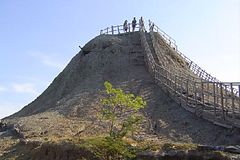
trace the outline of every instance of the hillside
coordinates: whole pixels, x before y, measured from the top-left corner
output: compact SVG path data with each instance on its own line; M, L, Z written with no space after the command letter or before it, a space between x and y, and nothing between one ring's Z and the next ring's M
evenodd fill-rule
M71 61L61 73L57 76L46 90L36 99L18 112L4 119L9 126L13 125L18 126L26 139L38 141L52 140L77 136L81 137L99 134L103 134L106 129L105 125L97 121L97 113L100 106L99 102L104 81L110 81L114 86L122 88L126 92L130 92L143 97L147 102L147 107L140 112L146 117L146 121L142 125L142 131L138 134L142 134L137 138L153 138L160 141L182 142L215 145L232 145L240 143L239 130L235 129L231 130L220 127L200 118L185 110L173 100L156 84L154 80L148 72L145 65L143 49L141 45L140 36L139 32L114 35L99 35L87 43L83 48ZM190 70L186 67L184 59L181 59L174 50L171 50L162 44L162 48L168 50L168 54L167 58L173 65L177 65L181 69L190 72ZM1 144L5 144L0 149L1 154L10 146L18 141L10 139L12 135L4 134L0 134L1 140Z

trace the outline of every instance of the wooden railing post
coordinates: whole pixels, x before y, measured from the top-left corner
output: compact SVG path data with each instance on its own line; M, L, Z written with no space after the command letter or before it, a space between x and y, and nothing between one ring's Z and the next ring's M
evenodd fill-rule
M220 87L218 82L216 82L216 102L217 106L221 106L219 104L219 87Z
M107 33L108 35L108 31L109 27L107 27Z
M238 85L238 106L239 108L238 109L240 113L240 85Z
M223 90L223 85L224 84L220 83L220 88L221 100L222 114L224 121L225 119L225 114L224 111L225 113L224 108L224 103Z
M216 106L217 108L216 104L216 100L215 87L215 82L213 82L213 93L214 107L214 114L216 118Z
M118 34L120 34L119 25L117 26L118 30Z
M202 106L202 111L204 111L204 104L205 106L204 102L205 104L204 97L204 86L202 78L201 80L201 92Z
M112 34L113 36L114 32L114 28L115 27L111 26Z
M197 84L198 83L194 82L194 93L195 107L195 113L196 115L197 103L198 99L197 94L197 86L196 88Z
M196 65L193 65L192 69L195 74L196 72Z
M209 101L210 96L209 83L209 81L207 81L207 103L210 103L210 99Z
M224 107L226 112L225 114L227 115L228 111L228 94L227 85L224 85L225 89L223 90L225 90L225 94L223 94L225 98L224 97L225 101Z
M199 75L200 79L202 76L202 70Z
M199 67L197 67L196 73L200 78L199 74L200 70L199 71Z
M189 68L191 68L193 61L191 61L188 65Z
M233 85L234 84L230 83L231 93L232 106L232 110L233 118L235 118L235 103L234 102L235 98L233 90Z
M238 95L239 93L238 97L240 98L240 85L238 85Z

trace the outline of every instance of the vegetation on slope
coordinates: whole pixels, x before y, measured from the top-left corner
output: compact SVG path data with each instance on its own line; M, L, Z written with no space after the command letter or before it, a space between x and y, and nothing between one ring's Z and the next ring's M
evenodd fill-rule
M106 95L106 97L102 99L101 100L103 107L102 105L101 113L101 117L108 121L110 121L109 126L109 133L110 137L115 139L120 138L122 138L130 132L132 132L132 134L140 123L143 118L144 117L138 114L139 109L143 108L146 106L146 102L140 97L139 96L135 97L133 94L129 94L125 93L119 88L114 88L111 83L106 81L104 84L106 89L105 91ZM120 126L118 128L117 126L117 122L120 122Z

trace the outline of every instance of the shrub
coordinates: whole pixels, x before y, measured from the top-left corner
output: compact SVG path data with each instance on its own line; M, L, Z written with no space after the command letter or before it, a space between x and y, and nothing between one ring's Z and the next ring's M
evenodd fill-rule
M121 89L117 88L114 88L111 83L106 81L104 84L105 88L106 88L105 92L106 94L105 98L101 99L102 106L101 113L102 118L110 122L109 129L109 136L115 139L124 137L128 132L132 132L132 134L137 127L140 123L143 117L138 114L139 109L143 108L146 106L146 102L139 96L134 96L133 94L129 93L130 94L124 93ZM119 123L120 121L120 125L117 126L117 122Z
M137 148L132 146L126 142L120 139L115 139L111 137L95 137L97 138L93 138L84 140L80 143L80 147L88 150L95 154L96 157L100 159L107 160L128 159L133 159L136 157L136 153L140 151L141 150Z

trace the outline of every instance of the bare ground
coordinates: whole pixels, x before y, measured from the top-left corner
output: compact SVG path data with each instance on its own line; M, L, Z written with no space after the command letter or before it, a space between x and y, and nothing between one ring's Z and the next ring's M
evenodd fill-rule
M106 133L106 124L97 121L97 114L100 106L99 102L104 81L109 80L115 87L121 87L124 91L133 93L142 96L147 102L148 106L140 112L146 117L146 121L151 123L144 123L140 132L143 138L153 138L159 141L169 141L216 145L234 145L240 143L240 131L236 129L229 130L212 124L190 113L182 108L176 103L154 83L154 81L145 68L143 52L141 46L138 31L129 35L123 34L118 36L106 35L102 35L95 38L85 45L84 49L89 54L83 55L83 51L78 53L61 73L56 77L52 83L43 94L20 111L3 120L9 124L17 124L27 139L34 141L52 141L64 138L78 136L86 136ZM0 155L8 151L9 147L15 144L19 141L13 137L5 134L0 134Z

